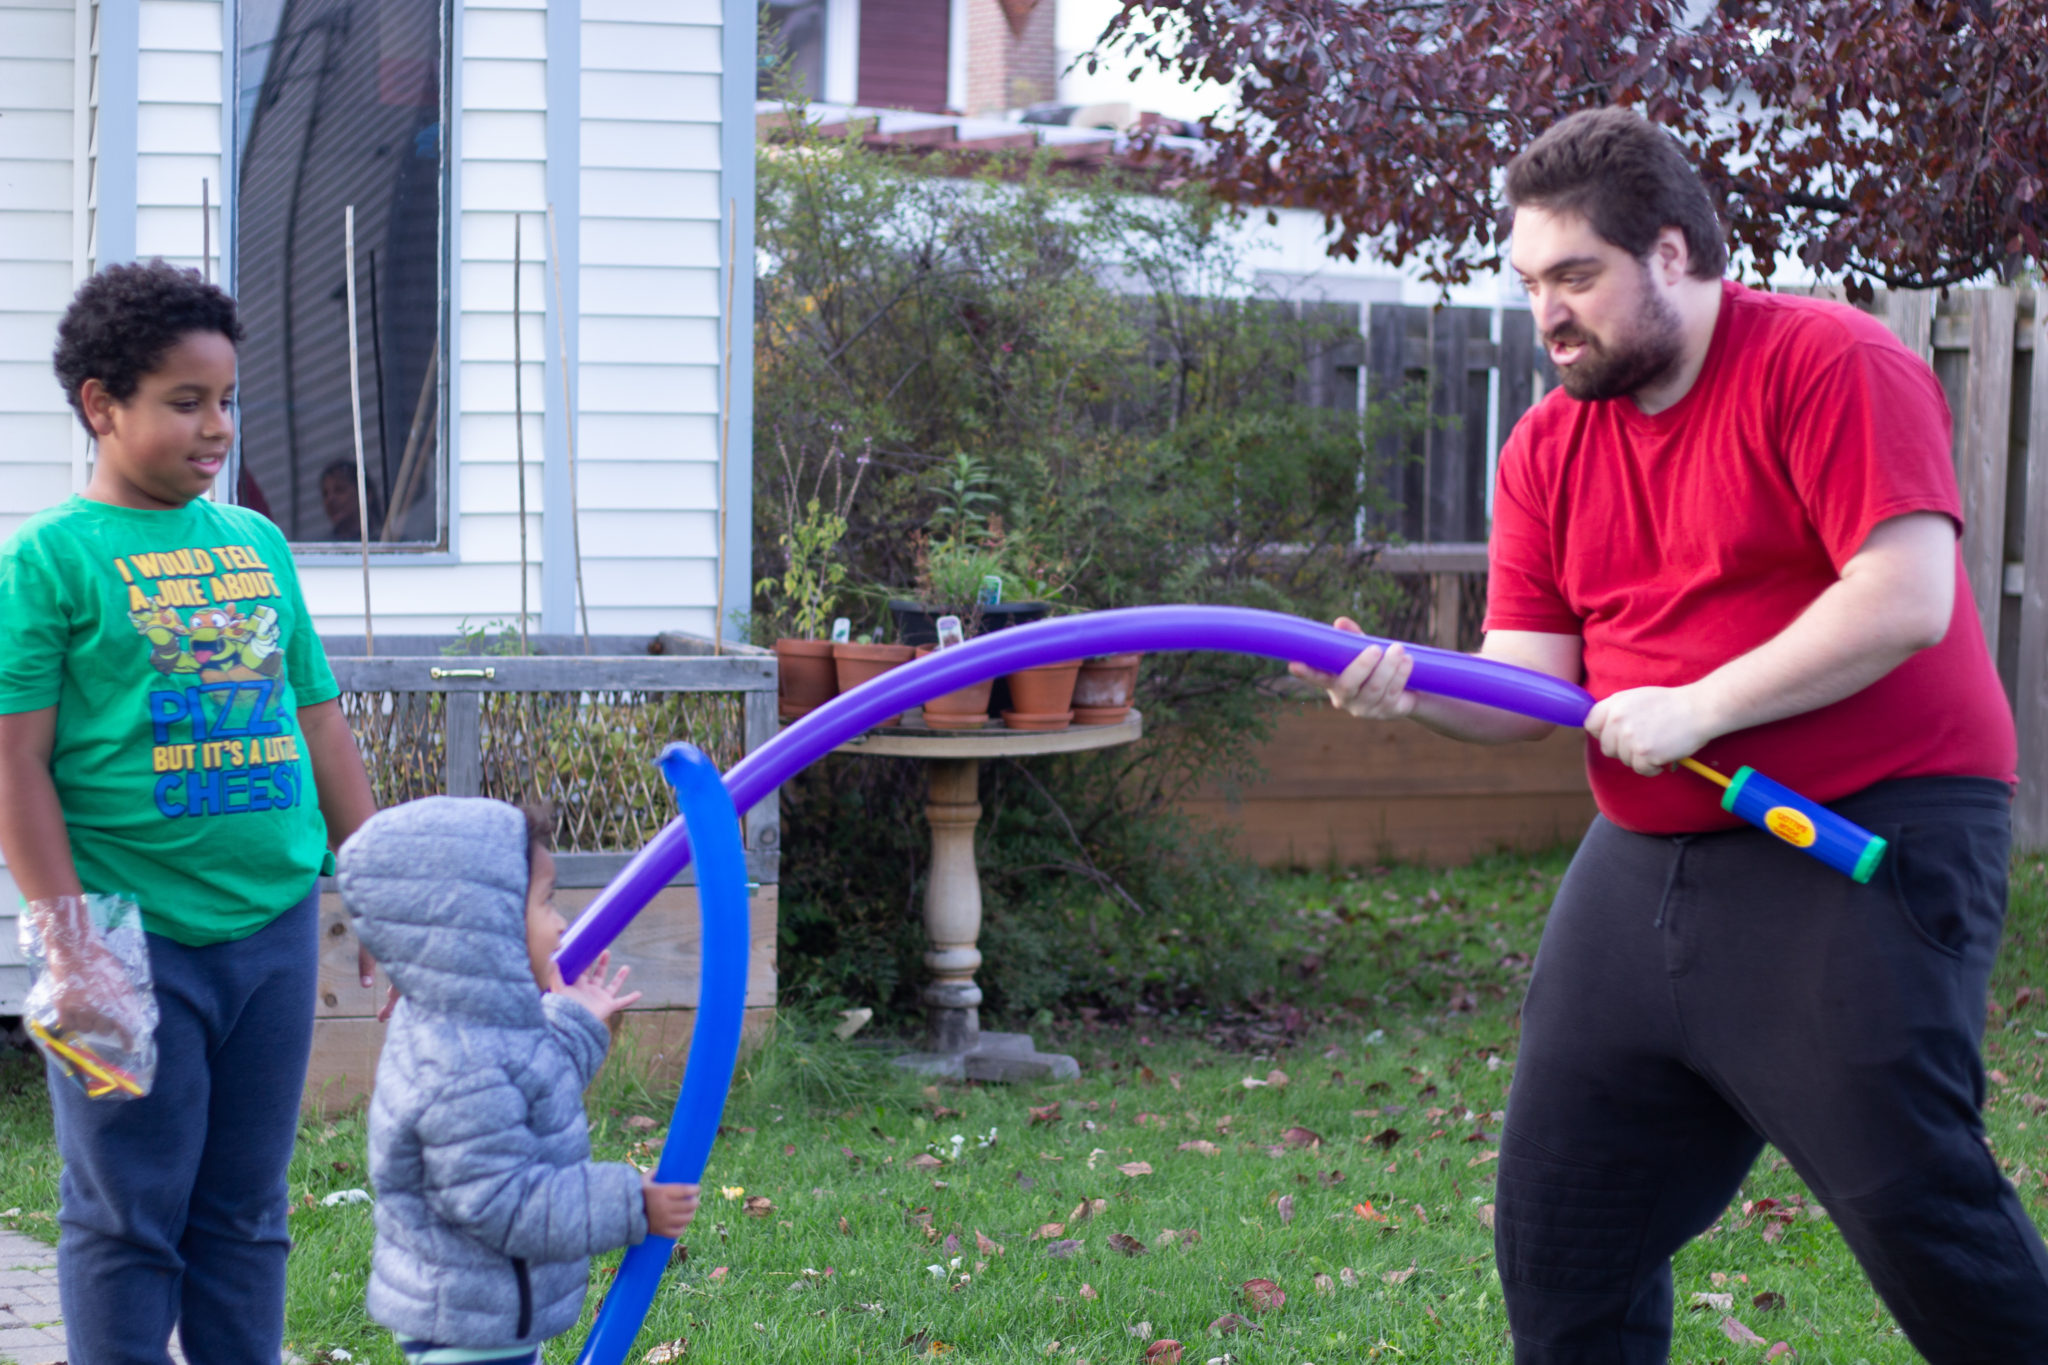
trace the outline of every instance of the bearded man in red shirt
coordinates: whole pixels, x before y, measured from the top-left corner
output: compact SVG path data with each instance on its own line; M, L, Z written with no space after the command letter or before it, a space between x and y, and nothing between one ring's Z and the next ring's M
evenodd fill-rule
M1600 809L1553 903L1530 985L1498 1166L1496 1249L1518 1365L1664 1362L1670 1348L1673 1254L1723 1213L1766 1141L1786 1156L1836 1224L1913 1344L1932 1362L2048 1361L2048 1251L1983 1140L1981 1037L2007 893L2015 730L1960 562L1950 414L1933 374L1874 320L1836 303L1755 292L1725 278L1726 242L1710 198L1676 141L1628 110L1572 115L1534 141L1508 168L1512 259L1561 384L1520 421L1503 449L1495 502L1484 655L1584 684L1599 702L1586 721L1590 781ZM1891 842L1878 873L1866 887L1721 811L1716 787L1669 769L1689 755L1728 774L1747 761ZM1410 719L1463 741L1499 743L1540 738L1550 726L1406 687L1412 661L1399 645L1367 648L1340 677L1297 668L1355 716Z

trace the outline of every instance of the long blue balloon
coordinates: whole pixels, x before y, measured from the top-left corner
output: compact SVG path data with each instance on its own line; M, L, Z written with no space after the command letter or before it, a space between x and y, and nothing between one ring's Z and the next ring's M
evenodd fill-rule
M1340 673L1367 645L1392 643L1275 612L1231 607L1165 606L1121 609L1047 620L990 634L894 669L830 702L793 724L733 767L725 781L735 807L744 813L812 761L879 722L939 695L1025 667L1118 652L1196 649L1230 651L1307 664L1330 674ZM1553 676L1472 655L1407 644L1414 661L1409 688L1469 700L1561 725L1580 726L1594 703L1589 693ZM633 858L570 929L555 957L565 979L574 980L692 857L686 821L673 821Z
M699 1004L685 1074L654 1176L658 1182L694 1184L701 1180L730 1086L736 1061L745 1000L749 943L749 914L745 860L736 808L714 764L692 744L667 745L658 763L676 792L684 825L695 847L702 940ZM674 1239L651 1234L626 1253L578 1360L579 1365L621 1365L639 1332L674 1247Z

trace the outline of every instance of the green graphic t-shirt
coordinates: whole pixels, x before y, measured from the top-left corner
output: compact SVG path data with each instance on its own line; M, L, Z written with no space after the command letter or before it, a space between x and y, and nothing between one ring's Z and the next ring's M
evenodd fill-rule
M326 856L326 832L295 711L338 696L338 688L307 614L287 544L272 522L248 510L199 499L178 510L123 509L75 496L25 523L0 551L0 715L57 707L51 767L79 876L86 892L134 894L150 931L196 947L253 934L307 894Z

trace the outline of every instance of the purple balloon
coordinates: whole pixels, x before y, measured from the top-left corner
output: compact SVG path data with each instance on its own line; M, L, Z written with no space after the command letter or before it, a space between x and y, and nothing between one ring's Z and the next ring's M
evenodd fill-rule
M808 764L878 723L937 696L1027 667L1119 652L1194 649L1231 651L1302 663L1327 673L1338 674L1367 646L1392 643L1274 612L1233 607L1157 606L1120 609L1051 619L995 632L889 671L811 712L734 766L724 777L735 806L742 815ZM1405 645L1414 660L1410 689L1460 698L1559 725L1579 727L1594 704L1590 694L1574 684L1543 673L1470 655L1425 646ZM555 958L566 980L577 979L658 891L681 871L691 856L685 825L680 816L636 854L569 930Z

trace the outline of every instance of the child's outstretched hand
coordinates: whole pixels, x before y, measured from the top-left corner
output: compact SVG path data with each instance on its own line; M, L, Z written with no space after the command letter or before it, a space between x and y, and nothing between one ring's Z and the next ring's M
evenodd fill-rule
M607 1021L611 1015L632 1005L642 998L642 992L620 993L631 968L623 966L607 983L605 976L609 961L608 949L572 984L556 984L555 991L584 1005L601 1023Z
M652 1174L643 1176L643 1193L650 1235L656 1235L673 1239L679 1237L692 1221L698 1206L700 1186L692 1184L668 1184L656 1183Z

